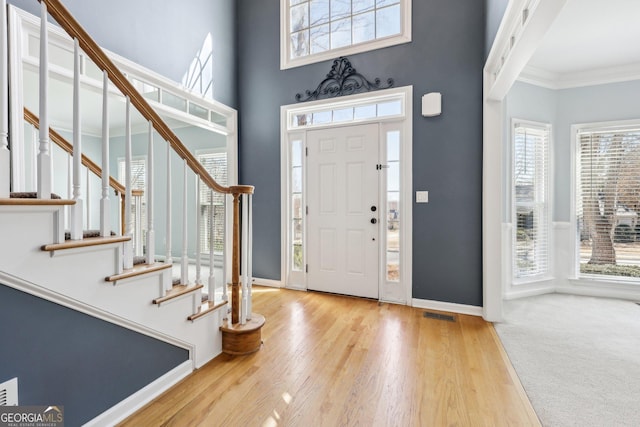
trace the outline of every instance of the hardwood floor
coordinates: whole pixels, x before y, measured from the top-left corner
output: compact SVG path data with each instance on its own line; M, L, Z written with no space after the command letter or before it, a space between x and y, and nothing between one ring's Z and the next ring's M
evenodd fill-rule
M260 351L249 356L235 357L220 355L121 424L125 426L443 426L540 426L539 422L506 357L492 325L477 317L455 314L455 322L425 318L421 309L333 295L254 287L254 311L265 315L267 322L262 331L264 344Z

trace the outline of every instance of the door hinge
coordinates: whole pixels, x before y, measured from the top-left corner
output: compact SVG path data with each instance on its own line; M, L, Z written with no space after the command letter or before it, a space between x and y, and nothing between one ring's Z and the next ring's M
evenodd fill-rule
M309 213L309 209L308 205L306 206L305 207L305 212L307 216Z
M308 273L309 269L308 268L308 264L306 264L305 267L305 272Z
M308 156L309 154L309 152L308 147L305 147L305 156Z

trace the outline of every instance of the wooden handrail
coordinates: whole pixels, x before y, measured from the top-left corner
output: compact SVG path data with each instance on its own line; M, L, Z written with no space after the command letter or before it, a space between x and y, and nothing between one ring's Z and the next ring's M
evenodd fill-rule
M71 37L77 39L80 47L85 53L101 70L106 71L111 81L121 92L124 96L129 97L132 104L142 115L147 121L151 121L154 129L170 144L173 149L202 180L208 187L220 193L227 194L253 194L254 187L246 185L228 186L222 186L214 180L204 167L193 155L140 93L135 88L131 83L70 13L58 0L39 0L47 5L48 12L67 33Z
M68 154L73 155L73 145L62 136L54 130L50 128L49 130L51 141L55 143ZM86 156L83 153L81 157L82 164L100 178L102 174L102 170L98 165ZM32 112L26 108L24 108L24 119L36 128L39 128L39 118ZM125 186L114 178L110 176L109 181L110 185L115 191L121 195L124 195L125 191ZM138 189L133 189L132 192L133 196L142 196L145 191Z

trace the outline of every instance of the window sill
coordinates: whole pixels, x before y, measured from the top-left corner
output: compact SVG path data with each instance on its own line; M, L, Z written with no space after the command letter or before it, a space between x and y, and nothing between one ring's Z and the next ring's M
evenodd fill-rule
M512 285L516 287L518 286L535 284L539 284L545 282L550 282L555 280L556 279L552 276L544 275L546 276L537 276L529 278L515 279L512 281Z

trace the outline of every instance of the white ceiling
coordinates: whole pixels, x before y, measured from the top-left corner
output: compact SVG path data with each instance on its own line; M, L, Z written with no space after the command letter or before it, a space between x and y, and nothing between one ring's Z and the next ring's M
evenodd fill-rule
M613 69L619 70L623 69L637 71L640 67L640 0L569 0L546 35L528 65L535 70L546 73L547 77L553 77L569 81L572 76L587 73L591 75L604 74Z

